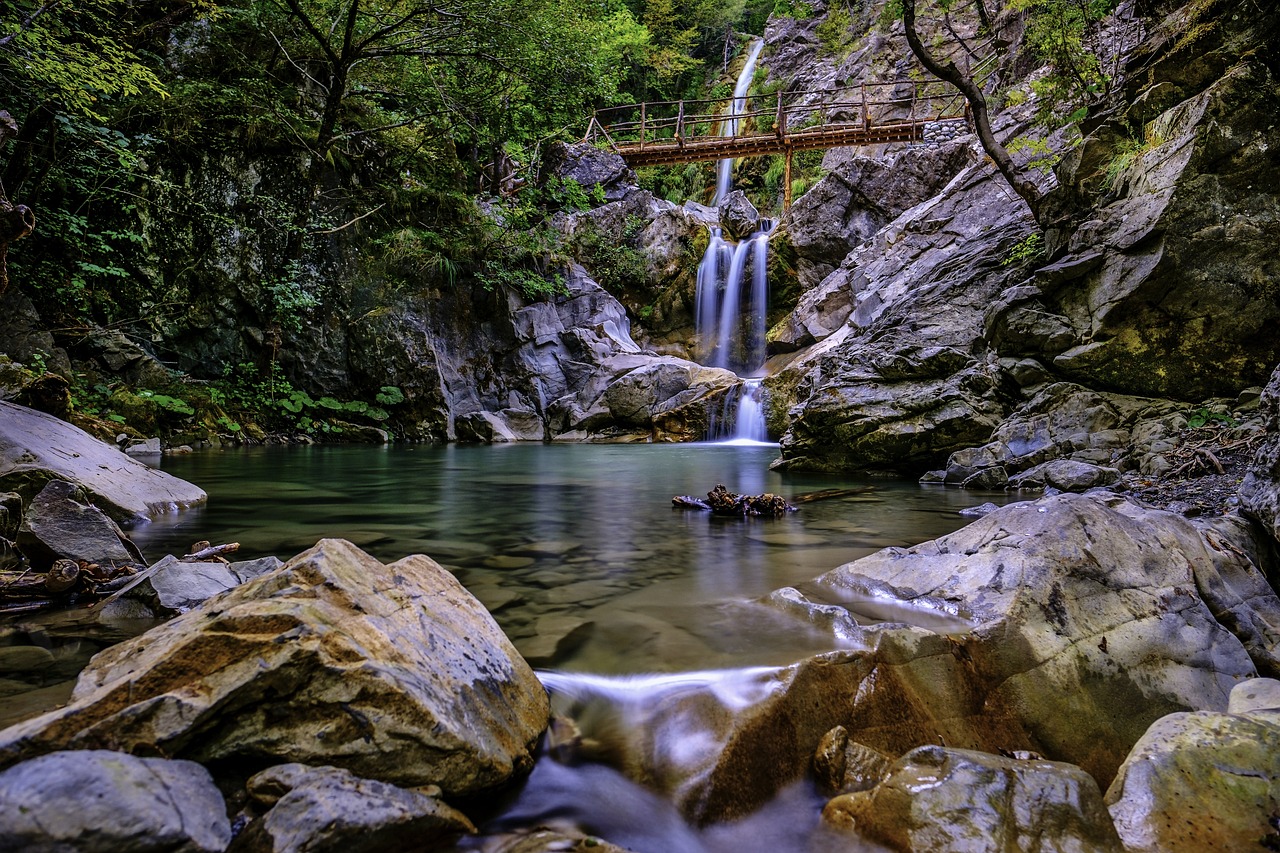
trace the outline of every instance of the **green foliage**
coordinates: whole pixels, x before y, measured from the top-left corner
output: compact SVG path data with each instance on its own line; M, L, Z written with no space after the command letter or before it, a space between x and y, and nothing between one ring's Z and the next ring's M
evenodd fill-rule
M1187 413L1187 429L1197 429L1208 426L1221 427L1234 427L1238 425L1235 419L1224 413L1214 411L1206 407L1201 407Z
M183 399L144 389L137 392L137 396L145 400L149 400L162 409L181 415L195 415L195 409L188 402Z
M238 425L232 432L239 432L239 421L250 420L270 430L297 431L313 434L336 434L343 430L330 419L351 417L377 422L385 421L391 416L382 406L394 405L404 400L404 394L396 386L384 386L375 397L376 406L366 400L342 400L324 394L317 399L290 383L277 364L273 364L265 375L249 362L225 367L223 373L223 393L229 407L241 416L239 420L225 414L227 421Z
M775 0L772 15L776 17L788 17L797 20L806 20L812 17L814 13L813 7L803 0Z
M850 11L843 3L837 0L829 4L826 17L815 27L815 32L826 53L835 55L840 53L848 40L853 21Z
M1001 263L1002 266L1020 266L1032 263L1039 260L1043 257L1045 249L1042 234L1037 231L1029 234L1017 243L1012 246Z
M166 90L158 72L142 49L140 31L146 14L177 14L208 5L203 3L153 2L148 10L129 0L77 0L73 2L50 3L45 0L9 0L0 6L0 79L32 100L52 103L71 114L104 121L106 101L148 92L164 96Z
M1086 106L1106 95L1112 83L1097 54L1087 43L1087 39L1099 22L1115 8L1118 0L1010 0L1009 9L1028 13L1024 38L1033 55L1050 66L1050 72L1032 82L1030 86L1040 101L1037 116L1042 124L1053 126L1081 121Z
M1167 140L1163 132L1153 123L1148 123L1139 130L1129 127L1130 135L1122 139L1116 144L1113 155L1103 168L1103 181L1102 188L1104 192L1119 193L1123 188L1127 172L1140 161L1148 153L1164 144Z
M375 401L385 406L393 406L403 402L406 398L401 389L395 386L382 386L379 392L375 397Z
M604 233L591 221L584 222L575 236L575 253L580 262L605 289L615 294L623 294L629 290L641 288L645 285L647 276L646 258L640 240L645 224L641 218L633 215L627 217L621 235Z

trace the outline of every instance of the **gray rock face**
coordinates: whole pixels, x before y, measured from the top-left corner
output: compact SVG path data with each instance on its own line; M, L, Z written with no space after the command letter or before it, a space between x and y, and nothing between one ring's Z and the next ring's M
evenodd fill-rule
M727 235L736 240L742 240L756 231L759 213L741 190L735 190L727 195L720 204L718 210L719 220Z
M97 563L108 569L128 565L138 566L146 562L135 546L125 538L119 527L98 508L88 503L82 490L71 483L61 480L52 480L43 488L26 509L16 540L17 544L33 563L43 568L60 558Z
M1068 764L1039 760L1015 760L979 752L924 745L902 757L890 770L887 779L869 791L848 794L829 801L822 815L825 823L888 845L891 849L911 851L1033 850L1087 853L1118 853L1123 849L1096 782L1079 768Z
M937 194L973 157L970 146L956 143L940 149L915 148L896 151L884 157L855 156L841 163L795 202L789 213L787 221L797 256L801 287L807 290L817 285L833 273L852 250L866 242L879 230L907 210Z
M339 768L286 764L270 768L250 778L247 787L255 803L267 809L264 815L251 823L235 841L229 853L376 853L390 850L437 849L476 829L466 817L434 796L359 777Z
M1280 542L1280 368L1276 369L1263 393L1260 405L1267 432L1255 455L1254 460L1241 485L1240 494L1242 511L1255 519L1268 530L1273 540Z
M81 674L70 705L0 732L0 765L52 750L110 745L124 751L162 749L166 754L206 762L222 759L261 761L288 759L342 767L363 776L402 785L439 784L450 797L495 787L531 767L531 748L549 719L545 690L481 605L446 571L425 556L412 556L386 566L342 540L323 540L276 571L242 585L138 637L99 653Z
M1211 63L1164 62L1142 68L1152 96L1134 104L1131 115L1104 126L1077 148L1062 171L1064 184L1079 194L1105 192L1109 200L1071 231L1054 235L1068 250L1036 278L1040 293L1013 302L996 324L1018 352L1051 358L1054 372L1088 385L1135 394L1190 400L1229 395L1262 382L1280 358L1280 343L1267 331L1280 323L1280 301L1258 272L1270 268L1280 227L1280 166L1271 154L1280 143L1280 130L1272 119L1280 105L1273 73L1261 60L1247 60L1223 73ZM1142 147L1107 189L1103 175L1120 139L1122 122L1134 121L1150 129ZM1013 332L1029 315L1052 319L1065 334L1048 339ZM1249 22L1225 19L1215 21L1213 40L1238 38ZM1257 21L1254 37L1264 39L1267 25ZM1247 56L1247 48L1238 42L1225 49ZM1200 45L1204 56L1212 55L1213 43Z
M152 853L223 851L232 837L225 804L208 771L195 762L140 758L117 752L94 750L57 752L27 761L0 772L0 850L28 853Z
M142 464L66 422L21 406L0 401L0 487L33 496L52 479L66 480L83 488L99 508L117 522L134 522L203 503L208 497L203 490L165 473Z
M590 144L584 143L570 145L556 140L549 146L545 159L544 174L552 174L563 180L572 180L589 192L598 184L604 189L608 201L616 201L633 189L636 182L635 175L620 156L601 150Z
M1262 690L1274 696L1277 684L1270 679L1241 682L1232 693L1232 708L1226 713L1211 711L1172 714L1156 721L1135 746L1107 792L1106 799L1126 850L1148 853L1189 853L1211 849L1232 850L1268 849L1280 841L1280 832L1275 825L1275 803L1280 794L1280 707L1255 707L1256 702L1237 700L1237 691Z
M801 355L766 383L777 401L791 401L790 428L781 439L784 467L823 470L894 468L919 471L941 461L950 451L985 442L1010 407L1011 399L998 364L977 353L985 313L993 296L1012 280L1014 273L1000 266L999 257L1031 228L1029 214L1010 201L1000 177L979 163L963 170L942 194L907 211L846 259L847 287L856 300L848 323Z

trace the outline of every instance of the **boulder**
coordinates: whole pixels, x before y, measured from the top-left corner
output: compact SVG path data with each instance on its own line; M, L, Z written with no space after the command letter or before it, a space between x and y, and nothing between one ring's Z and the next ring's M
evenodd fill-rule
M624 196L635 187L636 177L621 156L599 149L588 143L569 144L555 140L547 148L543 169L543 176L554 175L562 180L573 180L589 193L597 184L601 186L608 201L614 201Z
M652 360L614 380L605 390L601 398L609 413L611 423L647 430L661 427L660 439L694 440L706 437L707 418L706 411L709 401L718 401L740 381L732 371L719 368L709 368L681 359L665 357Z
M341 767L363 776L406 786L436 784L453 797L499 786L532 765L531 749L549 718L545 690L481 605L446 571L425 556L410 556L386 566L343 540L323 540L276 571L239 586L142 635L98 654L81 674L69 705L0 732L0 764L6 765L49 750L109 745L127 752L161 750L167 755L201 761L279 762L287 759Z
M759 213L740 189L727 194L718 207L719 220L727 235L734 240L743 240L758 230Z
M236 838L228 853L377 853L390 850L449 850L460 835L476 831L469 818L438 799L439 788L433 794L399 788L393 785L356 776L348 771L332 767L311 767L294 763L274 766L248 779L247 789L255 805L266 813L251 822Z
M1070 459L1060 459L1040 464L1010 479L1010 485L1015 488L1040 488L1049 487L1068 492L1083 492L1093 488L1109 486L1118 482L1120 478L1120 471L1114 468L1100 466Z
M1240 487L1241 511L1258 521L1269 533L1273 540L1280 542L1280 368L1276 368L1261 397L1260 408L1265 421L1266 433L1255 454L1253 461Z
M1280 702L1276 698L1280 684L1270 679L1254 679L1235 686L1227 712L1207 711L1171 714L1155 722L1134 747L1105 796L1126 850L1147 853L1190 853L1194 851L1275 849L1280 843L1280 828L1277 824L1276 804L1280 799ZM1247 696L1262 693L1263 699Z
M1058 762L1009 759L985 753L925 745L905 755L890 768L887 779L869 791L846 794L829 801L823 812L824 823L889 846L892 850L940 853L980 850L1071 851L1082 853L1119 853L1123 849L1095 781L1078 767Z
M223 851L232 837L225 804L207 769L194 762L135 757L111 750L59 751L15 765L0 773L0 850L28 853L122 853Z
M127 591L126 596L144 602L153 612L175 615L196 607L213 596L277 569L283 564L276 556L227 564L220 562L185 562L172 555L167 555L142 573L137 584Z
M138 462L68 423L31 409L0 401L0 488L17 491L32 498L52 479L67 480L83 488L94 503L115 521L126 523L144 521L152 517L203 503L208 497L203 490L172 476Z
M100 564L105 570L127 565L140 566L146 562L137 548L108 516L89 502L81 488L63 480L50 480L26 509L16 540L17 545L36 567L46 570L54 560L62 558Z

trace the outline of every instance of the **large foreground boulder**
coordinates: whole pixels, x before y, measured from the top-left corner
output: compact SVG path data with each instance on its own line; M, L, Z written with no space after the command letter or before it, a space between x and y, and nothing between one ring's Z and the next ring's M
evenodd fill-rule
M232 837L222 797L207 770L194 762L135 757L117 752L94 750L57 752L28 761L0 773L0 850L28 853L120 853L223 851Z
M549 719L545 690L484 609L450 574L425 556L411 556L386 566L343 540L323 540L279 569L213 598L200 607L95 657L81 676L68 706L0 732L0 766L56 749L105 747L210 762L276 763L286 761L342 767L364 777L406 786L437 784L451 797L498 786L532 766L531 749Z
M1276 810L1280 795L1280 683L1270 679L1255 679L1236 685L1226 713L1207 711L1173 714L1158 720L1135 746L1105 797L1127 850L1145 853L1196 853L1207 850L1274 850L1280 847L1280 818Z
M195 486L137 461L67 422L35 410L0 401L0 489L18 491L30 499L51 480L66 480L84 488L95 504L115 521L130 523L203 503L207 498L206 493Z

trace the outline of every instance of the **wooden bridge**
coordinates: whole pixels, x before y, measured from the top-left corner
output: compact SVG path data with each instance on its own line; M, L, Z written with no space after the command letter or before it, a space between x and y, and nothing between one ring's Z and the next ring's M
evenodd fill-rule
M728 114L733 99L651 102L601 109L590 118L585 140L610 148L634 167L673 164L775 154L786 155L785 201L789 203L791 154L796 151L888 143L919 142L929 138L931 126L969 121L967 103L955 92L939 94L941 83L909 82L873 83L820 91L779 92L764 96L748 96L746 107L735 116Z

